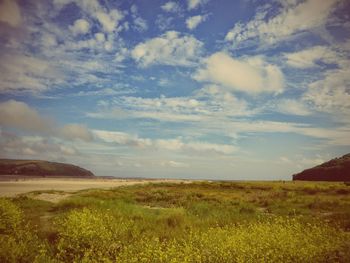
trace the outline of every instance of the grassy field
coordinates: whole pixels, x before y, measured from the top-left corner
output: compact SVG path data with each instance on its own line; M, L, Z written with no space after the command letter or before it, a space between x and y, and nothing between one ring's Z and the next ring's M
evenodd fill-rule
M276 182L194 182L186 184L165 183L125 186L109 190L84 190L75 193L57 203L33 199L44 192L31 193L31 198L25 195L14 198L0 198L0 262L350 262L350 186L340 183ZM64 194L60 192L45 192L49 194Z

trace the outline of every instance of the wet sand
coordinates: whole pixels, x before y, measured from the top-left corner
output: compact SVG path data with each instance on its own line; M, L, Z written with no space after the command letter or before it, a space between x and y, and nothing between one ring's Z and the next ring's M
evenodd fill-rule
M42 191L49 190L69 192L73 192L85 189L99 188L100 189L107 189L122 186L138 184L153 183L168 182L172 183L189 182L184 180L160 179L151 180L141 179L98 179L100 178L92 179L62 178L27 178L25 179L19 179L16 181L0 181L0 197L13 197L17 195L26 193L34 191Z

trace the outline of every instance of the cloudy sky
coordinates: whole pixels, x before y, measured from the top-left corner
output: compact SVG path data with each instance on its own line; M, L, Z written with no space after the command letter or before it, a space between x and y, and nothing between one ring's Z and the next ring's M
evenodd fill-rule
M350 2L346 0L274 0L270 1L192 0L172 1L148 0L131 1L83 0L0 0L0 158L40 159L73 163L91 170L97 175L134 176L147 177L276 180L290 179L292 174L350 151Z

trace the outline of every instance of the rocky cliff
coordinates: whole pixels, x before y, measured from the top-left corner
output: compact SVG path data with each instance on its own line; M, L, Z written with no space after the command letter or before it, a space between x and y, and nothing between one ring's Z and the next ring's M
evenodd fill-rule
M293 180L321 181L350 181L350 154L347 154L339 158L336 158L322 164L309 169L304 170L300 173L293 175Z

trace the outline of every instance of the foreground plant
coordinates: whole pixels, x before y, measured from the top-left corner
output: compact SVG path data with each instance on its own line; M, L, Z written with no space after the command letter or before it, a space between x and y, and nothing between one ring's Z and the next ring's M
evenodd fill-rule
M111 190L90 190L77 193L57 204L24 197L9 199L0 198L0 262L209 262L350 262L350 231L349 211L350 197L344 184L308 183L304 184L286 183L213 183L205 182L181 185L169 184L157 184L119 188Z
M221 227L211 227L205 230L189 229L187 234L179 238L161 239L157 236L151 237L143 235L137 229L137 225L130 222L125 224L111 214L87 209L71 212L61 224L60 229L60 239L58 243L58 251L57 258L63 261L110 262L116 261L121 262L336 262L350 259L348 251L349 246L349 235L336 228L326 225L303 223L299 220L294 218L274 217L255 222Z
M40 240L33 229L29 225L25 223L22 211L17 206L7 199L0 198L0 262L39 262L46 258L47 248L46 243Z

